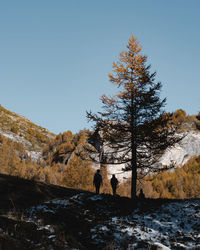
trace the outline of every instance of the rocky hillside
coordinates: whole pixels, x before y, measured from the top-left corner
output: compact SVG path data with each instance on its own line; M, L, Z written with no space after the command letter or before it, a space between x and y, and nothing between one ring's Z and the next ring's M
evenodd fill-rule
M11 250L47 249L58 250L71 249L149 249L200 249L200 236L199 232L200 224L200 199L190 200L145 199L132 202L129 198L121 197L115 197L103 194L97 195L91 192L71 189L25 180L19 178L2 175L0 175L0 191L1 195L0 212L0 249L4 250L13 249Z
M17 114L6 109L0 105L0 134L14 141L22 143L27 151L27 152L33 159L37 159L40 155L43 148L49 141L51 139L55 137L55 135L46 129L36 125L26 118Z
M200 155L200 131L191 129L185 132L185 137L178 143L173 147L166 150L160 161L163 165L166 165L171 166L169 165L179 166L184 165L191 157Z
M200 115L186 116L185 111L181 110L177 110L173 116L173 122L179 127L178 132L184 137L181 141L165 151L163 155L160 159L159 164L170 166L171 165L177 166L181 166L185 164L188 160L195 156L200 156ZM108 172L110 176L115 173L120 181L130 178L131 174L131 171L124 172L125 164L119 165L108 165ZM105 152L109 150L108 148L104 148Z
M66 162L70 158L77 146L76 144L81 143L80 140L83 131L74 136L70 131L57 135L55 135L46 129L36 125L29 120L8 110L1 106L0 107L0 134L12 140L23 144L27 153L34 161L41 157L49 162ZM185 135L182 141L166 151L160 160L160 164L167 165L172 165L179 166L185 164L191 157L200 155L200 115L187 116L184 110L177 110L173 116L173 122L179 125L179 132ZM122 181L130 177L130 172L124 172L123 170L125 166L123 165L108 165L107 167L109 176L114 173L115 173L120 181ZM99 168L98 164L94 167ZM44 155L40 155L42 151Z
M172 148L168 148L160 159L160 164L169 166L172 165L177 166L181 166L188 162L188 160L195 156L199 156L200 154L200 131L190 130L192 131L188 131L184 132L185 137L178 143L173 147ZM110 177L112 173L114 173L119 177L117 178L121 181L125 180L131 176L131 172L130 171L124 172L123 170L125 166L123 164L119 165L108 165L108 170Z

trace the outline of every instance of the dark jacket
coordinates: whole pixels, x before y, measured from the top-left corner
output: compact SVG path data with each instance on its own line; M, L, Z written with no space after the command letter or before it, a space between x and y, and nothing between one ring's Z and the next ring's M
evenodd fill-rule
M98 172L96 172L93 179L93 183L96 187L96 184L98 186L102 185L102 177L100 173Z
M110 181L112 187L117 187L118 183L118 179L114 176L113 175Z

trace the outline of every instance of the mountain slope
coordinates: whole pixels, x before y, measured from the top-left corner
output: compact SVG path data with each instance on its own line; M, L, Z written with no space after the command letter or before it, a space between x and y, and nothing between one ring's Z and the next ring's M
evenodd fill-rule
M0 134L14 141L22 143L25 148L30 156L34 159L38 159L43 148L49 141L51 139L55 137L55 135L46 129L36 125L26 118L17 114L6 109L0 105Z
M46 129L36 125L26 118L10 111L6 109L0 105L0 134L14 141L22 143L30 156L36 160L41 156L41 153L48 144L51 139L55 139L57 136ZM198 119L199 115L187 116L184 110L177 110L174 114L173 122L179 125L179 132L185 134L185 136L182 141L166 151L160 160L160 163L164 165L169 165L174 164L175 166L179 166L185 164L191 157L200 155L200 120ZM113 174L113 173L117 174L119 179L127 178L131 175L128 172L124 173L123 168L126 167L122 164L117 166L108 165L108 173ZM64 140L63 143L67 143ZM108 150L107 148L104 150ZM45 152L46 154L49 152Z
M2 175L0 175L0 192L3 193L3 203L0 203L0 249L13 250L22 249L56 249L144 249L198 249L200 246L200 236L199 232L200 224L200 200L171 200L153 199L139 200L133 203L130 199L123 197L115 197L103 194L99 195L89 192L59 187ZM26 198L29 193L29 199Z
M75 170L80 169L74 166L80 167L82 170L85 165L95 168L95 169L101 167L97 164L90 164L82 159L75 157L77 153L83 145L85 145L88 137L92 132L83 130L74 135L70 131L57 135L57 136L45 129L34 124L29 120L6 109L0 106L0 134L12 140L12 142L19 142L24 146L25 150L19 145L10 147L11 143L9 142L2 144L0 135L0 152L2 156L0 164L2 173L17 175L30 178L37 175L37 180L46 180L55 184L63 184L62 179L63 166L59 165L59 163L65 165L67 171L73 165ZM174 113L173 120L174 124L179 124L179 132L186 135L185 136L182 141L166 151L161 158L159 164L168 165L180 166L186 163L191 157L200 155L200 116L186 116L185 111L179 110ZM121 183L130 178L131 174L131 171L124 172L125 165L107 165L108 178L113 174L115 174ZM26 169L24 170L21 163L25 160L29 161L27 154L36 162L39 158L43 160L43 165L37 166L33 166L27 165ZM12 152L17 149L16 156L20 156L15 161ZM6 166L9 171L2 171ZM8 163L8 158L13 162L12 164ZM42 166L49 166L48 170ZM25 171L30 173L31 174L21 173ZM14 168L18 168L15 172ZM65 178L65 180L69 180L69 178ZM97 143L99 143L98 138L97 139ZM74 178L76 174L74 171ZM84 178L83 182L86 182Z

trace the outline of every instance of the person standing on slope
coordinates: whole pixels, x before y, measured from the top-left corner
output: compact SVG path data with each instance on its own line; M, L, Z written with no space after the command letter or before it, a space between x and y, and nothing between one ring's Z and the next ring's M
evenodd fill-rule
M113 173L111 180L110 178L110 183L112 187L113 195L114 196L116 196L116 191L118 184L118 180Z
M102 177L100 173L100 170L97 170L94 176L93 181L93 185L95 186L96 190L96 194L99 194L100 186L104 183L102 181Z

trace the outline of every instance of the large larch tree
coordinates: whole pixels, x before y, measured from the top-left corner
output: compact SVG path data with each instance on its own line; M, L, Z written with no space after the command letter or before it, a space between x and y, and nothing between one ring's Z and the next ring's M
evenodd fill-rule
M170 123L170 119L171 115L168 113L164 113L164 107L167 99L160 99L161 83L155 80L156 72L150 73L150 65L147 65L147 57L141 53L142 48L136 38L132 35L128 42L127 49L120 54L118 61L113 63L113 73L109 75L110 82L114 84L117 88L116 94L111 97L102 94L101 100L103 105L102 111L95 114L91 112L87 112L87 116L91 121L95 122L95 128L100 134L101 141L108 150L104 150L103 155L100 159L104 164L123 164L132 171L131 197L135 200L137 193L137 181L139 176L152 172L159 171L164 168L156 163L166 148L173 145L178 139L175 135L176 131L175 126Z

